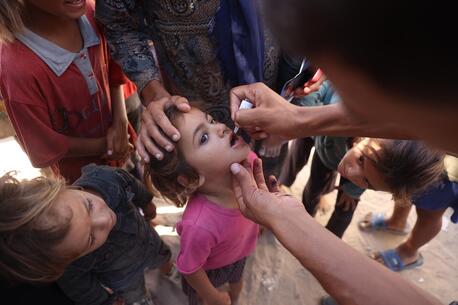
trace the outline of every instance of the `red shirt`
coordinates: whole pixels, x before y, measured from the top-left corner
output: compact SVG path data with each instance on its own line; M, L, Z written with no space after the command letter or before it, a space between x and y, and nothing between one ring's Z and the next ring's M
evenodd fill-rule
M119 67L110 60L107 43L95 23L93 5L90 4L84 17L78 19L84 42L83 50L76 54L65 50L29 31L25 34L30 40L16 39L13 43L0 46L0 89L5 102L6 108L20 143L35 167L44 167L51 166L55 172L60 174L71 182L80 176L81 167L92 162L102 164L107 162L99 157L63 158L69 148L68 137L92 138L105 137L112 122L110 87L125 83L125 77ZM74 58L69 60L69 56Z

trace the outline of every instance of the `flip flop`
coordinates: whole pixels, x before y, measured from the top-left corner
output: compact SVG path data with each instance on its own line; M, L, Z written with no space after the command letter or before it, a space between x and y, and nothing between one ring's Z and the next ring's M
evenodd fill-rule
M422 265L424 261L423 257L420 252L418 259L410 264L404 264L401 258L395 249L389 249L391 250L382 251L374 253L370 257L374 259L381 258L383 259L383 264L388 268L393 271L398 272L411 269L418 267Z
M398 235L408 235L410 231L410 228L398 229L389 228L385 220L385 215L382 213L368 213L363 219L358 222L358 226L361 231L370 232L379 231L383 231ZM370 215L370 220L369 218Z

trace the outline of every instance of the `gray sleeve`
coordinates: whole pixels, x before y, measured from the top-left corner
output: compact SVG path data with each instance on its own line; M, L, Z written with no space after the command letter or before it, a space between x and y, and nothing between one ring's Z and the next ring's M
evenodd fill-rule
M80 271L70 266L58 280L57 283L64 293L77 305L111 305L115 299L114 295L110 295L101 285L96 278L91 272L86 272Z
M96 18L103 26L104 32L110 47L112 57L122 68L124 72L132 81L136 83L139 92L152 80L160 80L160 72L152 54L148 42L151 38L148 32L145 22L145 17L139 0L98 0L96 3Z

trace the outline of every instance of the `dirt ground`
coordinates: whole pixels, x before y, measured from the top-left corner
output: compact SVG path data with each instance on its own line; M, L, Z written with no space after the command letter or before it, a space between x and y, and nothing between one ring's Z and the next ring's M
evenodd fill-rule
M295 304L308 305L317 304L319 299L325 292L311 274L304 269L291 254L287 252L270 232L265 231L259 240L256 252L249 258L244 275L244 287L238 305L266 305ZM445 304L458 299L458 226L449 222L450 211L447 211L442 230L436 238L421 249L425 260L424 265L419 268L402 272L402 276L436 296ZM359 251L365 253L377 250L392 248L401 242L405 237L385 233L367 234L359 231L356 224L366 213L373 211L390 213L393 205L390 194L368 191L363 196L355 214L353 221L344 236L344 240ZM179 278L166 279L154 270L147 272L147 287L154 296L155 303L159 305L171 305L186 304L186 299L181 291ZM26 178L36 176L40 172L32 168L26 157L12 137L0 140L0 149L2 157L0 161L0 174L13 169L19 170L19 177ZM182 211L157 199L158 211L157 230L170 245L175 257L178 251L179 239L174 229L175 223L180 219ZM325 224L332 211L336 193L325 196L325 211L317 216L317 221ZM305 167L291 189L293 194L299 198L304 185L307 180L309 168ZM413 226L416 216L413 209L409 218L409 224Z

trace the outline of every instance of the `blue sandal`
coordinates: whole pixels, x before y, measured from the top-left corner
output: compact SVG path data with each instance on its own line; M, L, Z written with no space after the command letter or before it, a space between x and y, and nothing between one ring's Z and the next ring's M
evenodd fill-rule
M382 213L370 213L357 223L360 230L367 232L380 231L385 231L393 234L400 235L405 235L409 234L410 229L406 227L407 228L401 229L393 229L388 227L385 219L385 215ZM370 215L370 220L369 218Z
M418 267L422 265L424 260L420 252L418 259L414 262L409 264L404 264L401 258L395 249L391 249L389 250L377 252L370 256L374 259L383 258L383 264L388 268L393 271L398 272L405 270L412 269Z

